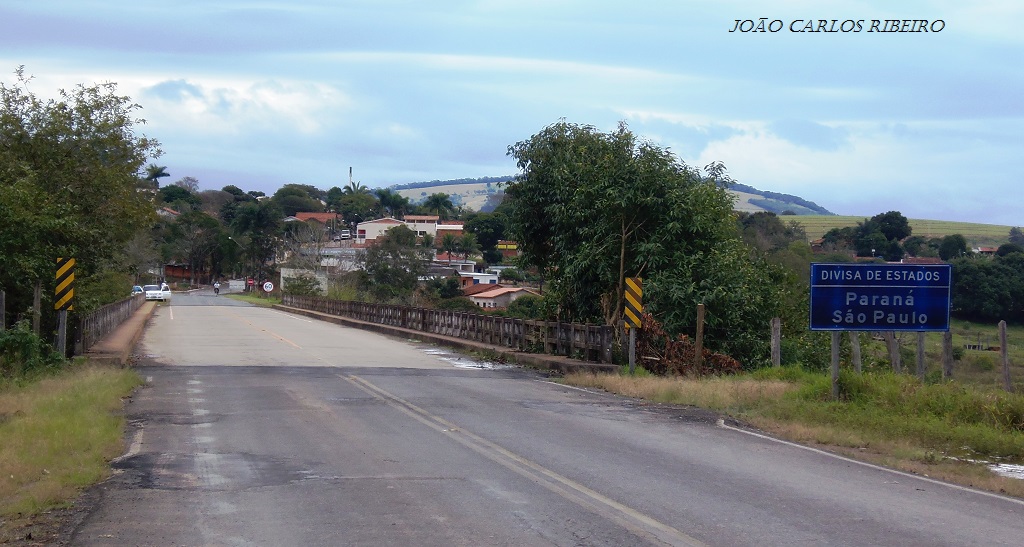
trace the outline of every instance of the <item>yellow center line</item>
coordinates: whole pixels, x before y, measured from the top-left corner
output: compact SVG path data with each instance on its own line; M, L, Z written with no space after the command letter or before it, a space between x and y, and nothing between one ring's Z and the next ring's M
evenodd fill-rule
M474 451L566 499L614 522L635 534L653 543L686 546L704 546L703 542L630 507L615 501L587 487L483 438L390 393L360 377L352 375L342 377L370 395Z

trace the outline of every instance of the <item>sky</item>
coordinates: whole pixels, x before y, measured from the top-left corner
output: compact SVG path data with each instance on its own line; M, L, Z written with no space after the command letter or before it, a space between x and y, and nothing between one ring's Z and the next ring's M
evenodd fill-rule
M160 141L163 155L154 161L170 174L162 184L193 176L204 190L230 185L271 194L286 183L309 184L325 190L353 180L372 188L412 182L517 174L508 147L561 120L611 131L623 120L637 136L668 149L691 167L722 161L735 181L763 190L798 195L838 214L871 216L896 209L910 218L1024 226L1024 32L1024 1L696 0L434 0L175 0L4 0L0 5L0 83L14 85L17 66L33 77L29 90L45 98L79 84L111 83L142 106L139 133Z

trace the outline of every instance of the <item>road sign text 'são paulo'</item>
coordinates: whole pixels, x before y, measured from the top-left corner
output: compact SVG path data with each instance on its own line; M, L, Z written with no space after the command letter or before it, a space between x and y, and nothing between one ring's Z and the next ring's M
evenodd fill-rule
M951 266L947 264L935 265L873 264L811 264L810 330L920 331L948 331L951 294Z

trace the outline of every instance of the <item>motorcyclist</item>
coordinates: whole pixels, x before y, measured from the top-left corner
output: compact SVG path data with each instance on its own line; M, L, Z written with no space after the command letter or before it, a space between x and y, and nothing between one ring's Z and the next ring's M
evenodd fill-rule
M215 281L214 286L213 284L215 295L219 295L220 284L219 281Z

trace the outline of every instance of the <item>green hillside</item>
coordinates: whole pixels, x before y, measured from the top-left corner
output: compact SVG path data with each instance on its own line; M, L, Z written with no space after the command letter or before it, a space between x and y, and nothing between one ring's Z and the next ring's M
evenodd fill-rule
M912 230L912 234L928 237L942 237L948 235L960 234L964 236L970 246L998 246L1008 241L1010 226L935 220L915 219L908 219ZM830 229L856 226L858 222L862 222L870 217L854 216L812 215L782 216L784 221L792 220L803 226L809 240L819 239Z

